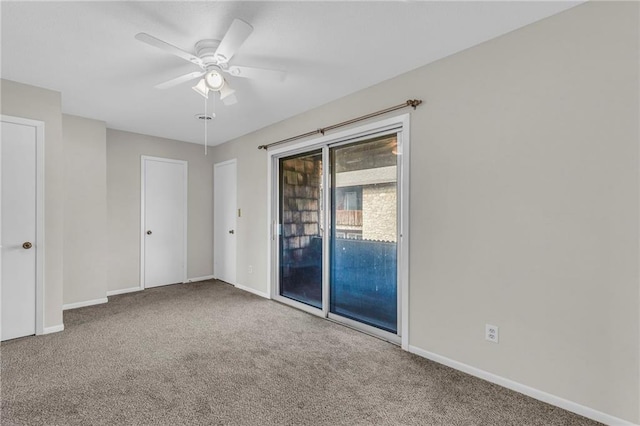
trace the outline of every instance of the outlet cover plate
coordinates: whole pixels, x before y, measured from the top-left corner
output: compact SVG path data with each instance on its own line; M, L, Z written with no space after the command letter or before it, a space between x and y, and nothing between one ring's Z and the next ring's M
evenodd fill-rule
M485 324L485 339L489 341L494 343L498 343L499 341L499 328L496 326L488 324Z

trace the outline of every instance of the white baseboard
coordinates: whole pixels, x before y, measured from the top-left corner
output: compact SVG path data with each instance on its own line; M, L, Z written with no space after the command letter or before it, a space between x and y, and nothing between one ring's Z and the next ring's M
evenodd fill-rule
M49 334L63 331L64 329L64 324L59 324L59 325L48 327L44 327L42 335L43 334Z
M265 298L270 299L269 295L265 292L262 292L258 290L252 288L237 284L233 285L238 289L252 293Z
M134 287L107 291L107 296L111 296L128 293L139 291L143 290L143 288L142 288L138 286Z
M551 394L474 367L451 359L425 350L415 346L409 345L409 352L455 369L515 391L552 405L556 406L594 420L608 425L623 426L638 426L633 423L610 415Z
M206 276L190 278L183 282L184 283L196 282L209 280L216 278L212 275L208 275Z
M77 302L63 305L63 310L66 310L78 308L95 305L105 303L109 302L108 301L107 297L103 298L91 300L81 302Z

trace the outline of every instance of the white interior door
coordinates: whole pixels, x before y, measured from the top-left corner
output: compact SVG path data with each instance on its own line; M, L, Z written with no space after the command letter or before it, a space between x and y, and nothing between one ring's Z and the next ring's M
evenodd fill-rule
M141 282L145 288L184 282L186 278L187 186L187 162L183 161L142 156L143 187L142 208L142 273Z
M0 154L1 160L1 237L2 254L1 289L1 313L2 325L1 340L5 340L35 334L36 330L36 196L37 171L36 154L36 127L2 121L1 126Z
M237 203L236 189L237 185L236 179L236 159L214 165L214 276L218 279L231 284L236 284L236 225Z

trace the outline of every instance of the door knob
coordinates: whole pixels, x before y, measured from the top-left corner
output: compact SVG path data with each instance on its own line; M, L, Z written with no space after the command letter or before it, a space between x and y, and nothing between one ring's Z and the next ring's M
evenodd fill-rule
M32 243L28 242L24 242L22 246L24 249L28 249L32 248Z
M234 234L234 230L229 230L229 232L228 230L229 234Z
M150 231L149 229L146 233L147 235L151 235L152 233L151 229Z

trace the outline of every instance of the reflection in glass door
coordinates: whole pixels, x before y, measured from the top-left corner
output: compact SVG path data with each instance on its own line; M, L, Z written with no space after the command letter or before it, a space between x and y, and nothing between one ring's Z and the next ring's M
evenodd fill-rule
M339 146L330 149L332 198L331 202L330 283L330 313L393 333L397 335L398 302L397 293L397 215L398 211L397 152L397 138L394 134L352 144Z
M279 159L279 226L280 230L279 243L280 250L279 269L279 294L287 298L322 309L322 271L323 257L322 246L322 179L323 175L322 164L322 150Z
M273 246L278 256L274 261L277 286L273 295L275 299L311 313L335 320L394 342L400 342L399 260L405 259L399 245L401 172L399 149L401 133L390 129L374 135L347 142L341 140L316 146L311 150L301 153L273 156L277 180L274 213L277 218L277 231L273 235Z

